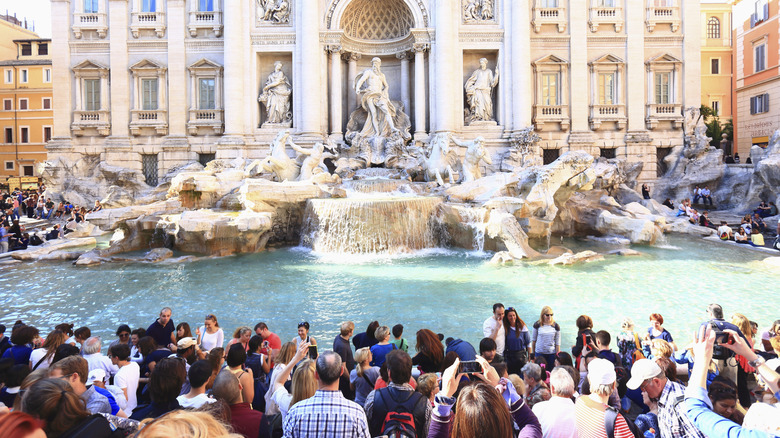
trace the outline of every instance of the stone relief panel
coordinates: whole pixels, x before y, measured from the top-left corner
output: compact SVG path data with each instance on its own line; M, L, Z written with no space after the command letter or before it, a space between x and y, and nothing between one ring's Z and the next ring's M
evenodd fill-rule
M476 24L486 22L491 22L495 21L495 0L462 0L463 22L469 24Z
M256 15L258 24L290 24L291 8L291 4L290 0L256 0Z

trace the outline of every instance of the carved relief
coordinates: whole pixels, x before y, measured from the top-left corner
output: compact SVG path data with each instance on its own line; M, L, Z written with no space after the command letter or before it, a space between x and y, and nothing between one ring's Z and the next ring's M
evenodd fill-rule
M494 4L494 0L463 0L463 19L464 23L476 23L488 21L494 21L495 17Z
M257 18L258 22L274 24L290 24L290 0L256 0Z

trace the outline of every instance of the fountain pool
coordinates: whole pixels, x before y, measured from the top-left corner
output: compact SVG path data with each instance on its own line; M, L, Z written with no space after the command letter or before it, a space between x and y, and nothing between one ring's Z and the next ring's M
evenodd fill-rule
M537 318L542 305L551 305L562 328L564 350L569 348L576 335L575 319L582 313L590 314L597 329L606 329L616 336L623 316L633 317L640 331L647 327L647 316L654 311L663 314L666 326L680 346L685 346L709 302L722 303L727 314L740 311L764 328L777 317L776 283L780 280L780 273L759 261L767 255L696 239L672 235L667 247L635 247L644 254L638 257L608 256L605 261L569 267L523 264L498 268L487 263L492 254L449 250L429 250L401 257L371 259L364 256L320 256L302 248L285 248L254 254L212 259L182 264L106 264L96 267L76 267L67 262L41 262L8 266L0 270L0 321L8 326L19 318L46 331L63 320L90 327L93 333L110 339L119 323L128 323L133 327L148 326L162 306L174 307L173 321L201 324L206 313L215 313L228 338L236 326L264 321L285 340L294 336L298 321L310 321L313 336L329 349L341 320L355 320L358 333L374 318L389 326L402 322L406 328L405 336L413 342L416 330L424 327L477 344L481 337L481 325L496 300L515 308L529 325ZM570 240L563 244L576 250L588 248L603 252L611 248L591 242Z

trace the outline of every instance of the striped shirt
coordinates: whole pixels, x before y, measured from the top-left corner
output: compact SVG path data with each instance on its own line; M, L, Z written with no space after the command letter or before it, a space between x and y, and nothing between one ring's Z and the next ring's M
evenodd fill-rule
M556 354L556 346L560 346L561 338L560 329L557 323L553 326L549 325L540 325L538 322L533 325L532 341L536 343L535 348L535 354Z
M592 399L588 396L580 396L575 403L575 421L578 438L608 438L605 427L605 417L606 405ZM614 438L633 438L634 436L622 415L618 415L615 423L614 434Z
M340 438L344 437L369 438L370 436L366 415L362 407L356 403L345 398L340 391L329 391L320 389L316 391L315 395L309 399L296 403L288 412L284 419L283 430L285 438Z

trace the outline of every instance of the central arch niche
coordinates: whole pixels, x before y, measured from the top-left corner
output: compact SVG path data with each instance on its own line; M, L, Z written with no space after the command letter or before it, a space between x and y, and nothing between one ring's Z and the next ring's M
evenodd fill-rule
M370 41L395 40L408 36L414 24L414 18L411 11L403 0L385 0L380 2L375 0L353 0L347 7L341 21L341 26L346 36L357 40Z

